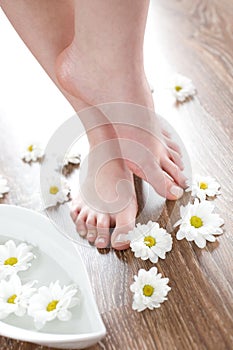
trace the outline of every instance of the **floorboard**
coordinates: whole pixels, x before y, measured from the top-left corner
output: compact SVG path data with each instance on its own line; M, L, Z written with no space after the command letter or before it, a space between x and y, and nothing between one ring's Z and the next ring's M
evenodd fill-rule
M165 261L160 261L157 265L160 272L169 277L172 290L169 295L169 300L155 311L133 312L131 308L132 296L128 288L139 268L149 268L153 265L134 258L130 251L118 252L107 250L100 252L93 248L80 247L87 267L97 302L108 332L106 338L88 350L113 350L117 349L138 350L150 349L163 350L232 350L233 320L233 276L232 272L233 230L232 226L233 208L232 192L233 184L233 6L232 0L166 0L155 0L151 4L145 44L145 58L147 75L155 90L154 95L156 109L179 134L187 149L194 173L211 174L218 179L222 187L222 193L216 201L217 210L225 220L224 233L215 243L208 243L206 248L201 250L191 243L176 240L173 230L174 248ZM17 204L40 211L39 186L39 166L26 166L15 156L15 151L22 143L27 131L26 126L30 125L31 121L29 113L24 114L23 102L18 106L21 122L17 121L17 115L11 115L0 109L0 125L1 141L0 172L8 178L12 190L1 203ZM177 107L165 86L173 72L179 72L191 78L197 87L198 93L193 100ZM11 340L1 337L0 342L0 350L33 350L46 349L35 345ZM166 202L159 221L163 226L171 228L171 217L178 216L179 203ZM152 193L148 206L140 217L140 221L146 222L153 217L155 207ZM137 179L138 200L142 203L145 196L145 186ZM44 131L43 116L37 130ZM186 194L184 202L189 199ZM51 124L48 133L53 129Z

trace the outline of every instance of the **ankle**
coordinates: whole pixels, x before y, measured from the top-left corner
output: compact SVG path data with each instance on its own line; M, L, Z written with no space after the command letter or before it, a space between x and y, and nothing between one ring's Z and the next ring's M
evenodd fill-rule
M93 148L104 142L111 140L116 140L117 142L117 135L115 131L115 130L111 124L104 124L106 125L99 126L86 131L90 147L91 148Z
M142 59L138 58L133 60L127 57L126 53L116 56L111 56L111 54L100 52L86 52L79 49L76 45L72 44L62 52L58 57L56 63L56 73L58 81L62 89L66 91L73 96L81 99L91 105L97 105L102 103L119 102L127 102L142 105L153 109L153 104L150 89L144 71Z

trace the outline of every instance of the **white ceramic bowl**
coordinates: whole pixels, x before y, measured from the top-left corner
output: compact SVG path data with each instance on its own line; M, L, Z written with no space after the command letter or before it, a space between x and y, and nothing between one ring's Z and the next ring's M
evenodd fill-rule
M37 344L64 349L71 348L80 349L93 345L106 335L106 330L99 313L93 295L89 279L86 270L76 246L59 232L46 217L33 211L19 207L6 205L0 205L0 244L4 243L10 238L16 241L24 241L34 246L34 251L37 259L33 261L31 268L25 272L21 272L20 276L24 282L33 279L37 279L40 285L48 285L50 281L60 280L61 284L65 284L73 282L77 283L80 287L82 295L82 299L81 306L76 307L71 310L73 315L72 320L65 322L55 320L47 323L45 327L39 332L35 330L32 319L28 316L18 317L10 315L5 319L0 322L0 335L24 341L32 342Z

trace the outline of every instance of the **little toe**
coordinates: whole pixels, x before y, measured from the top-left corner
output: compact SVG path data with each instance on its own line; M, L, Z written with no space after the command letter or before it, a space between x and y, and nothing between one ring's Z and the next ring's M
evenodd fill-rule
M71 209L70 211L70 215L73 221L76 222L78 216L81 210L81 205L77 204L79 203L75 204L72 203Z
M165 137L170 139L171 138L171 134L165 129L162 129L162 133L164 137L165 135Z
M77 218L75 223L76 225L76 229L80 236L85 237L87 233L87 228L86 223L87 215L86 211L82 210L81 211Z
M109 233L110 225L110 216L106 214L99 214L97 218L97 237L95 241L95 244L97 248L105 248L109 245L110 239L110 231Z
M87 220L86 219L87 233L87 240L92 243L96 240L97 234L97 230L96 226L97 222L96 217L94 214L89 214Z

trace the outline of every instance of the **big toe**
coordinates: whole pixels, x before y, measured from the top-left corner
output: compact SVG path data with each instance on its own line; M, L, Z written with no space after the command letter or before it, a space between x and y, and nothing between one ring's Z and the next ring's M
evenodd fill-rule
M158 164L154 164L150 168L148 165L143 177L146 181L150 183L157 193L163 197L170 200L176 200L182 197L184 192L182 188L185 188L185 180L186 178L182 175L180 171L176 165L170 161L169 165L170 165L169 172L167 167L165 172Z
M119 213L116 217L116 225L114 230L112 234L111 241L112 247L117 250L121 250L128 249L129 247L130 242L127 235L129 231L133 229L135 225L135 221L137 212L136 208L128 208L128 211L127 209L121 213Z
M161 162L162 169L178 184L181 188L183 188L187 187L186 184L187 179L182 172L179 166L173 162L173 161L166 157Z

